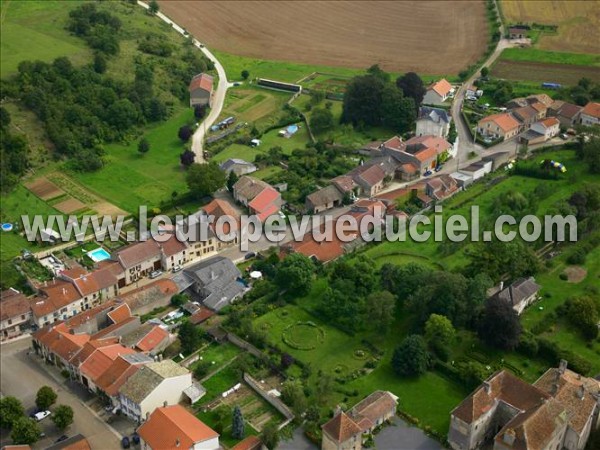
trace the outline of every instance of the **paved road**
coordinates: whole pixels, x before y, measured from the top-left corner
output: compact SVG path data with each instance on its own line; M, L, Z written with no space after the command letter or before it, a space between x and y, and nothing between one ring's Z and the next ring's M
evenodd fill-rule
M438 442L429 437L420 429L414 426L409 425L400 418L394 417L392 425L384 427L381 431L374 436L375 446L377 450L442 450L443 448Z
M218 84L213 94L212 104L209 114L197 128L192 138L192 151L196 154L195 163L201 163L205 162L203 154L203 142L206 133L215 122L221 113L224 103L227 90L232 84L228 82L226 73L224 68L211 51L194 38L193 43L207 57L213 62L218 75ZM186 31L162 13L158 11L157 17L173 27L174 30L186 37ZM139 0L138 4L147 10L149 8L148 4Z
M4 344L0 347L0 389L3 395L16 397L21 400L26 410L35 407L35 396L38 389L45 385L52 387L58 394L57 403L71 406L74 411L74 422L65 433L70 436L81 433L88 439L93 449L120 449L120 439L113 430L84 404L81 398L76 395L66 386L64 380L59 382L48 373L37 356L27 354L32 340L28 338ZM62 434L54 426L49 418L40 423L47 437L36 444L33 448L44 448L53 443L56 438ZM5 445L4 440L0 445Z

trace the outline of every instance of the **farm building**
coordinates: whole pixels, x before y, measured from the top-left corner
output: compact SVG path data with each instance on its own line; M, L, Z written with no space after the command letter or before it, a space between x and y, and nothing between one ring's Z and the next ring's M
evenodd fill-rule
M201 73L193 77L189 85L190 103L190 107L194 107L198 105L206 105L211 106L213 89L213 77L205 73Z
M517 135L520 128L519 122L509 113L499 113L501 114L496 114L485 117L478 122L477 128L477 132L483 136L489 138L507 140Z
M423 104L428 105L436 105L443 104L449 97L452 92L454 92L454 89L450 83L445 79L441 79L428 87L425 95L423 99Z
M450 128L451 117L446 110L439 108L426 107L424 106L419 108L419 114L416 123L416 136L432 135L447 138Z
M519 26L514 26L509 28L509 39L523 39L527 37L527 33L529 29L529 26L523 25Z
M220 168L229 175L232 171L238 176L246 175L254 172L258 170L255 165L242 159L231 158L220 164Z
M264 78L259 78L257 84L262 87L298 93L302 91L302 86L296 84L266 79Z
M439 156L444 154L451 155L453 150L453 146L443 138L435 136L416 136L405 142L399 137L394 137L384 142L382 149L383 153L395 159L401 163L399 169L402 174L403 179L409 175L422 172L436 167Z
M589 102L581 111L580 116L580 124L588 126L600 125L600 103Z
M343 195L335 185L331 185L310 194L306 197L305 207L307 211L311 211L316 214L332 208L342 205Z
M473 177L467 173L455 172L449 175L456 181L456 182L459 187L464 188L468 187L469 185L473 183Z
M509 162L511 156L509 152L499 152L483 157L482 160L487 162L490 161L492 162L492 171L495 171L505 164Z

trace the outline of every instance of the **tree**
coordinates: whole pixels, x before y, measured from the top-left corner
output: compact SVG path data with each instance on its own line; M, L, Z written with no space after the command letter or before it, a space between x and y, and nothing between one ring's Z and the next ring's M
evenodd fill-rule
M487 67L483 67L480 72L481 76L485 78L486 77L489 75L489 68Z
M584 144L583 149L583 159L587 164L590 172L594 174L600 174L600 138L594 137L589 142Z
M214 161L207 164L193 164L189 167L186 179L189 189L198 199L212 194L223 187L226 181L225 174Z
M383 90L381 108L382 125L399 132L404 132L410 130L416 118L416 113L417 109L413 99L409 97L404 97L402 91L392 84L387 84Z
M149 6L148 11L152 14L154 15L158 13L160 7L159 6L158 2L156 0L152 0L149 2Z
M59 430L64 431L67 427L73 423L74 414L73 410L70 406L66 405L58 405L55 409L51 417L54 424Z
M260 438L263 444L270 450L275 450L278 445L280 438L279 431L276 423L271 420L263 429Z
M249 71L244 69L244 70L241 71L241 77L245 80L247 80L248 79L250 75Z
M304 393L304 388L300 380L289 380L284 382L282 387L281 394L283 402L288 405L299 415L303 413L307 406L306 397Z
M380 268L380 275L381 285L383 289L388 291L395 295L398 300L402 301L406 300L409 296L417 291L419 287L423 285L425 280L429 277L431 271L428 267L415 263L410 263L405 265L399 266L387 263Z
M598 335L598 327L597 325L600 321L600 307L591 295L587 295L577 297L568 299L566 303L566 314L571 324L580 329L585 339L591 341L595 339Z
M311 259L300 253L292 253L287 255L280 265L275 280L279 287L286 290L295 296L301 296L307 294L311 289L315 267Z
M507 301L498 297L492 297L486 302L485 309L478 327L478 335L488 345L502 349L509 350L514 349L519 343L520 337L522 330L517 313Z
M188 295L181 293L180 294L176 294L171 297L170 304L175 307L179 308L185 304L189 299Z
M186 125L183 126L178 129L178 136L181 140L184 143L189 141L193 134L193 131L190 126Z
M8 127L9 124L10 126L11 118L10 113L4 107L0 107L0 127L4 128Z
M422 80L415 72L408 72L396 80L396 85L403 93L405 97L414 99L414 104L417 109L420 106L426 93L426 89Z
M239 178L236 173L232 170L229 174L227 180L227 189L231 192L233 192L233 188L239 179Z
M310 119L310 126L313 132L318 134L331 128L334 126L334 120L332 112L328 109L324 108L315 108L312 113Z
M7 429L11 428L16 420L23 416L25 411L21 403L17 398L12 396L0 398L0 428Z
M200 360L196 365L193 370L194 376L198 379L200 380L206 376L209 372L212 366L212 362L205 360Z
M145 138L143 138L139 141L137 149L140 154L143 155L147 153L150 149L150 145L149 141Z
M424 339L418 335L410 335L404 339L398 348L394 352L392 360L392 366L396 373L401 376L417 376L425 373L430 363L430 356L427 350Z
M241 409L236 405L233 410L232 427L232 437L239 440L244 438L245 432L244 420Z
M101 74L106 72L107 66L107 61L106 57L103 53L97 52L94 57L93 67L95 72Z
M445 316L437 314L431 314L425 325L425 340L430 344L435 343L444 346L449 344L453 339L455 335L455 330L450 320Z
M293 357L289 354L285 352L281 354L280 365L280 367L284 370L285 370L291 366L294 362L295 361Z
M195 118L199 120L203 118L205 116L207 109L207 105L203 105L199 104L194 107L194 114Z
M188 355L195 351L200 345L203 337L203 333L201 329L188 321L184 321L179 328L178 334L181 345L182 353Z
M394 295L387 291L378 291L378 292L371 293L367 299L367 320L372 328L381 330L382 333L385 333L393 322L396 303Z
M511 279L535 275L540 267L539 259L531 247L525 245L521 242L516 240L509 242L504 242L497 240L478 244L473 249L466 252L469 257L470 262L466 269L467 273L474 275L483 273L488 275L494 281L499 281L503 274L508 274Z
M56 402L57 395L51 387L47 386L42 386L38 391L36 395L36 405L39 409L43 410L47 410L50 406Z
M366 125L377 126L381 124L381 105L383 94L384 83L380 78L373 75L358 76L353 78L348 85L344 95L343 106L342 121L348 123L355 125L362 123Z
M36 442L40 438L41 431L35 420L24 416L15 420L12 427L11 438L14 445L30 445Z
M180 160L181 164L185 167L189 167L190 166L194 163L195 158L195 154L192 150L186 149L180 156Z

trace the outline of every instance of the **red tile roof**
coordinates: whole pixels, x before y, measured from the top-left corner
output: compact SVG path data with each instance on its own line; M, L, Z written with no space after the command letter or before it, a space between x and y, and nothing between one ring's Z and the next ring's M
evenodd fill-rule
M204 212L209 216L214 216L213 228L213 232L217 221L221 217L229 217L233 219L235 229L234 231L240 228L240 215L234 207L227 201L220 199L213 199L210 203L203 207ZM230 233L229 224L230 223L226 222L223 231L226 235Z
M452 85L445 79L441 79L430 86L429 89L431 89L435 91L438 95L443 96L447 96L450 92L452 89Z
M600 119L600 103L590 102L581 110L581 113L584 114Z
M10 289L5 291L2 291L0 299L0 320L2 321L22 315L28 315L30 312L30 303L25 295L15 290Z
M359 426L343 412L340 412L333 418L322 426L323 432L336 442L340 444L345 442L354 436L362 434Z
M145 261L155 259L160 257L160 249L156 242L150 239L150 240L143 241L131 244L117 251L114 256L121 264L125 269L133 267Z
M560 124L559 120L553 117L552 118L548 118L539 122L541 124L546 128L552 127L553 126L557 126Z
M169 333L160 326L157 325L152 328L152 330L143 337L136 345L137 349L143 352L150 352L153 350L166 339L170 338L169 337Z
M488 116L480 120L478 124L490 122L493 122L505 132L507 132L519 127L519 124L515 118L511 114L507 113L501 113Z
M120 344L115 344L103 347L102 347L93 352L91 356L80 366L80 372L94 382L98 379L108 370L112 363L118 356L137 352L135 350L125 347Z
M96 380L95 384L109 396L114 396L118 394L118 390L127 380L130 377L140 368L142 364L133 364L121 357L117 357L112 363L108 369Z
M131 311L129 307L126 303L122 303L114 309L107 314L110 319L116 324L122 322L128 318L132 317Z
M202 89L209 92L212 92L213 84L213 77L205 73L201 73L193 77L190 83L189 88L190 92L196 89Z
M147 421L142 424L138 429L138 433L143 440L150 447L154 449L169 450L174 450L180 448L192 448L194 444L216 438L220 435L213 430L180 405L175 405L156 408Z
M190 321L194 324L199 324L203 322L214 315L215 315L215 313L209 309L204 307L200 307L200 309L190 317Z
M262 441L256 436L252 435L247 437L231 448L230 450L260 450L262 446Z
M271 187L267 187L260 192L248 205L251 210L255 211L260 221L263 221L271 215L276 213L279 209L279 205L276 203L281 199L280 193Z
M40 288L41 294L30 299L31 309L36 317L41 317L52 313L77 301L81 296L76 289L71 283L61 280L56 280L45 286Z
M170 257L181 253L187 249L186 243L179 240L175 234L170 234L166 240L162 241L157 241L157 242L163 253L165 257Z

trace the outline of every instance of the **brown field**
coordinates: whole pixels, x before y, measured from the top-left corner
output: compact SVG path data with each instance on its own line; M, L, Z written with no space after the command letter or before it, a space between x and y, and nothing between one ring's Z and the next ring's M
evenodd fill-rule
M159 2L162 11L200 40L215 49L242 56L302 63L355 68L365 68L378 62L385 70L402 72L411 70L426 74L454 74L478 60L487 45L488 32L484 1L421 1L417 2L385 1L209 1L202 2L163 0Z
M518 80L540 82L555 82L570 85L575 85L583 76L596 82L600 82L600 67L594 67L574 65L546 63L539 62L523 61L498 60L492 67L492 75L499 78L513 80Z
M584 280L587 275L586 269L580 266L568 266L564 271L568 278L568 282L573 283L578 283Z
M510 23L520 22L549 24L558 25L558 35L542 35L537 47L541 49L568 52L593 53L600 53L600 0L569 0L517 1L501 0L501 7L506 20Z
M86 205L80 201L74 198L69 198L58 203L52 206L57 210L65 214L69 214L80 210L86 207Z
M49 200L57 197L64 194L65 192L53 183L44 177L43 177L24 185L29 190L36 196L43 200Z

